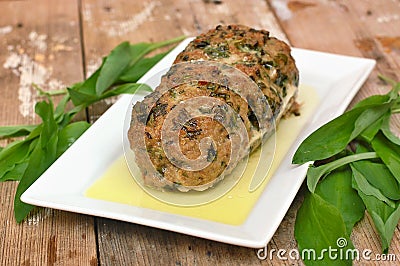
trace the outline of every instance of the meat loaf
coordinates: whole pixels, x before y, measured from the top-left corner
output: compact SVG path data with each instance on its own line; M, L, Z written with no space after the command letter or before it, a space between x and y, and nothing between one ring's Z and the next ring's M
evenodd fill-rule
M274 129L274 125L286 113L293 112L299 79L299 74L287 44L271 36L268 31L254 29L239 25L219 26L195 38L177 57L172 67L162 78L160 85L142 101L134 104L128 137L137 164L141 172L144 184L160 189L187 191L192 189L203 190L213 186L231 172L243 158L260 145L262 139L269 136Z

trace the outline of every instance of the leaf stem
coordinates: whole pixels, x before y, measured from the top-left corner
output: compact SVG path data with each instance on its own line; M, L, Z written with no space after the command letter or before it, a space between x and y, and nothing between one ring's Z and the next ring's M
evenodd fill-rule
M340 167L355 161L370 159L374 159L379 158L377 154L374 152L365 152L367 153L362 153L350 155L339 159L321 166L317 167L310 166L307 173L307 185L310 191L310 192L314 192L318 182L320 178L324 176L334 170Z
M65 89L59 89L61 90L56 90L48 91L45 93L51 96L62 95L67 94L68 91Z
M45 91L36 84L34 83L32 83L32 85L37 91L39 96L50 96L63 95L67 93L68 91L66 89L56 90L49 91Z
M183 35L170 39L156 43L155 42L155 47L158 48L172 44L179 42L185 39L187 37L184 35Z
M187 37L183 35L172 39L171 39L152 44L146 49L131 61L129 65L131 66L135 64L140 60L147 54L159 48L172 44L179 42L185 39Z
M391 85L394 86L398 83L394 80L381 74L378 74L378 78Z

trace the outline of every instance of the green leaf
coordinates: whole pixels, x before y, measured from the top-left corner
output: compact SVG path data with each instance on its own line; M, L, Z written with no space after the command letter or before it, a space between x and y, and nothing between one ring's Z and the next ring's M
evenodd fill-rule
M54 116L57 123L59 123L63 120L66 107L67 103L69 102L70 98L69 94L65 95L58 104L54 112Z
M361 138L365 141L369 143L370 143L375 136L379 131L381 128L383 122L383 118L379 118L381 119L378 119L364 130L360 135Z
M68 125L61 130L60 131L58 136L57 153L57 157L58 157L63 153L90 127L90 124L84 121L80 121L78 122L72 123Z
M322 126L305 139L298 148L293 157L292 163L297 164L302 164L311 161L319 160L328 158L338 153L346 147L349 141L354 128L354 123L363 111L363 109L359 108L345 113L333 120Z
M391 142L387 139L386 139L384 135L378 133L371 143L373 148L381 159L385 164L399 183L400 183L400 146L397 145Z
M346 227L347 236L350 236L353 226L354 228L355 223L362 219L364 215L365 209L364 203L357 193L352 187L352 175L350 168L346 167L345 169L340 171L336 170L331 173L324 179L320 182L316 188L315 193L319 195L323 199L331 204L337 208L342 216Z
M357 190L359 195L363 201L369 213L373 211L379 214L380 218L381 216L383 220L386 220L394 210L395 209L389 206L385 203L377 199L376 197L367 195L362 192L353 178L352 180L352 184L353 188Z
M345 240L347 244L339 248L343 250L343 254L346 254L346 250L354 248L348 235L344 221L338 209L316 194L311 193L307 193L303 203L297 213L295 225L295 237L297 241L300 252L306 265L352 265L352 259L345 260L335 259L332 260L326 251L330 248L338 249L338 245L339 239Z
M385 137L393 143L397 145L400 145L400 138L393 134L393 133L390 128L390 119L391 115L392 114L388 113L384 116L382 123L381 130Z
M24 219L34 207L33 205L27 204L20 200L21 195L25 192L28 187L36 181L43 172L53 163L56 158L54 155L55 151L50 148L54 146L54 138L53 138L48 148L43 149L40 144L40 142L38 142L29 159L27 167L18 185L14 201L14 214L17 222L19 223L23 221Z
M377 95L371 96L361 101L350 110L319 128L304 140L298 148L293 157L292 163L297 164L302 164L311 161L326 159L336 154L345 149L348 144L362 132L382 117L385 112L390 108L393 103L393 99L389 96L390 92L389 94L383 95Z
M394 80L390 78L379 73L378 74L378 78L380 79L388 84L392 85L393 87L397 85L398 83Z
M40 138L41 140L41 147L43 148L47 146L48 144L48 140L49 140L54 136L54 132L57 132L58 128L54 118L53 110L53 106L51 102L49 103L42 101L43 102L38 102L35 106L35 112L41 117L43 122L43 126Z
M26 159L21 162L20 162L13 167L12 170L9 171L1 177L0 181L20 181L26 169L28 164L29 158L26 158Z
M400 205L398 205L396 209L389 217L385 223L380 216L376 213L372 211L371 216L374 222L374 224L378 231L381 239L382 245L382 251L387 254L390 246L391 241L393 237L394 231L399 221L400 217Z
M393 85L393 89L387 94L389 95L391 100L399 100L399 96L400 88L400 82L397 82L397 83Z
M111 90L106 91L100 98L103 99L110 97L115 96L122 94L133 94L137 92L139 90L150 91L151 93L152 89L147 84L133 83L125 83L125 84L117 86Z
M380 106L379 106L368 109L362 112L355 122L354 128L352 132L348 142L349 142L354 139L362 132L370 126L370 125L375 123L380 120L381 117L389 110L390 106L389 104L385 104Z
M67 89L72 101L75 106L79 106L84 105L82 106L87 106L97 101L98 101L99 97L97 95L93 94L89 94L83 91L71 89L72 88L69 88Z
M101 69L96 84L96 94L100 95L116 81L117 81L120 75L126 70L130 63L132 59L132 55L129 42L123 42L115 48L110 53L105 60L104 64Z
M372 211L371 216L374 221L375 226L378 231L381 238L382 244L382 251L387 254L389 250L390 244L391 240L392 242L393 235L400 218L400 205L398 205L396 209L389 217L385 223L382 219L378 214Z
M367 153L363 153L351 155L344 157L323 165L316 167L310 165L307 172L307 185L310 192L314 192L318 182L321 178L328 174L332 171L340 167L355 161L378 158L375 152L369 152Z
M365 142L363 143L357 142L355 143L356 147L356 152L357 154L362 153L370 152L374 152L371 146L366 144Z
M68 93L72 101L75 106L85 105L86 106L90 104L86 104L85 100L86 98L90 99L94 99L97 98L96 89L96 84L101 70L105 62L105 58L104 57L101 66L88 78L85 81L73 84L72 86L67 88Z
M374 107L388 103L391 101L391 97L387 94L383 94L385 95L373 95L366 98L356 103L352 109L362 108L364 109Z
M158 54L152 57L146 58L144 58L135 64L130 67L120 76L119 81L132 83L136 82L147 72L166 55L170 52L169 51L167 52Z
M388 168L384 164L380 163L376 163L369 161L359 161L357 162L353 162L352 166L357 169L357 171L365 177L371 185L378 189L387 197L393 200L400 200L400 189L399 184Z
M24 193L28 187L36 181L43 172L55 161L57 157L58 127L54 118L53 106L51 101L48 103L43 101L37 103L35 107L35 111L42 119L43 123L39 138L31 154L25 171L18 185L14 201L14 212L17 222L21 222L33 208L33 206L25 203L20 200L20 196Z
M105 62L105 58L104 58L100 67L93 73L92 73L90 77L88 78L83 82L76 83L67 89L71 90L78 91L85 94L95 96L96 94L96 84L101 70Z
M160 60L166 53L164 53L148 58L143 58L149 53L159 48L175 43L184 39L184 36L156 43L140 43L131 45L125 41L112 50L110 54L104 58L102 64L88 79L83 82L74 84L71 88L67 88L72 101L75 106L87 106L102 99L115 95L121 94L122 93L113 92L107 93L111 86L116 85L125 85L117 83L126 82L126 80L120 78L126 74L125 78L130 78L139 79L149 68ZM129 80L130 83L137 82Z
M41 126L37 126L30 134L25 140L14 141L3 149L0 153L0 181L15 180L16 176L17 177L21 178L20 174L19 176L20 167L16 169L18 165L28 160L28 156L29 157L32 150L32 145L37 141L37 137L41 130ZM17 171L16 174L12 172Z
M385 254L388 250L392 237L394 229L399 221L399 208L397 205L396 209L389 206L375 197L364 194L357 185L353 178L353 187L357 190L365 205L374 222L374 224L377 229L381 239L382 243L382 249Z
M87 107L87 106L83 104L81 105L75 106L75 107L68 111L63 114L61 118L57 122L60 128L66 127L65 126L69 123L70 123L74 116L81 111Z
M139 78L166 54L157 55L147 59L142 57L159 48L175 43L184 39L184 37L179 37L177 38L155 43L140 43L132 45L126 42L122 43L114 49L106 59L102 67L96 83L96 94L100 95L116 82L121 79L121 75L129 71L129 77L134 79L129 82L136 82ZM135 70L136 74L132 74Z
M131 46L132 62L131 60L130 66L132 66L135 64L145 56L151 52L159 48L173 44L181 41L186 38L184 37L186 36L181 36L179 37L159 42L153 43L140 43L132 45Z
M395 208L395 203L382 194L382 192L378 189L371 185L367 180L356 168L351 165L350 164L353 173L353 177L360 191L362 191L365 195L372 196L373 196L379 200L386 203L388 205L393 208Z
M78 111L83 109L79 107L87 106L98 101L114 96L125 94L135 94L138 90L153 91L149 86L145 84L135 83L126 83L121 85L116 86L106 91L100 96L94 95L85 94L78 91L72 90L69 91L72 100ZM72 113L75 114L76 112Z
M27 158L31 140L30 142L29 140L27 141L21 141L17 142L13 145L6 148L0 153L0 181L6 181L5 175L9 172L13 170L15 166L22 162Z
M307 184L309 191L314 192L310 197L321 194L321 199L316 198L312 201L306 198L298 213L295 226L295 236L299 243L299 248L303 249L302 245L309 245L311 249L321 250L320 246L313 237L320 238L319 227L336 234L339 229L332 229L327 226L320 226L316 223L312 224L307 219L322 221L335 210L328 211L328 207L321 200L331 204L341 214L349 235L354 224L362 215L364 205L371 216L382 240L382 249L387 252L395 229L400 219L399 203L400 199L400 139L390 131L389 124L390 115L400 110L400 83L389 80L393 87L391 91L385 95L377 95L369 97L356 104L354 108L323 126L313 133L300 145L293 158L293 163L302 163L327 159L324 164L317 167L310 166L307 173ZM352 172L351 179L351 185L358 193L359 197L350 198L354 192L349 185L349 168ZM348 153L355 149L357 154L341 157L343 153ZM309 228L307 233L300 233L296 232L303 230L304 226ZM358 208L350 205L356 198ZM306 261L306 264L327 264ZM314 213L322 217L313 219ZM349 219L348 215L355 215L354 219ZM350 162L350 167L342 167ZM358 210L358 215L350 212ZM360 197L363 203L360 204Z
M19 125L17 126L4 126L0 127L0 139L4 138L8 138L24 136L28 135L37 125Z

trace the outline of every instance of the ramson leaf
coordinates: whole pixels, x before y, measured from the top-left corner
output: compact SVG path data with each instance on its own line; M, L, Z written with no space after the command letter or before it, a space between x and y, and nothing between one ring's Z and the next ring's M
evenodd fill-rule
M39 178L39 177L56 159L58 136L58 128L54 118L53 108L52 104L43 101L36 104L35 109L38 115L42 118L43 124L39 138L31 154L25 171L18 185L14 201L14 213L17 222L21 222L28 214L32 210L34 206L22 202L20 198L24 191Z
M126 82L133 83L137 82L140 78L167 54L169 53L167 52L163 53L161 53L149 58L144 58L135 64L130 67L120 76L119 80L122 82Z
M353 162L352 165L355 168L365 177L370 184L381 191L383 195L393 200L400 200L400 188L399 184L388 168L382 163L377 163L366 160L367 161L363 161Z
M334 237L325 236L325 231L337 234L344 231L331 223L342 224L342 218L349 236L356 220L362 218L363 204L372 218L381 239L383 252L388 252L392 237L400 218L400 139L390 131L390 115L400 111L400 84L386 78L380 77L391 84L394 88L385 95L374 95L359 102L349 111L321 127L304 140L293 157L293 163L304 163L308 161L318 161L310 166L307 173L307 185L311 194L307 195L297 215L295 229L295 236L301 250L322 250L322 246L328 246ZM306 265L312 265L327 264L313 261L305 260ZM351 177L352 190L347 181ZM352 154L344 158L341 154ZM354 195L354 190L358 193L359 197ZM328 207L327 202L333 206Z
M346 148L348 144L364 131L378 120L380 120L396 101L392 96L390 91L387 95L377 95L371 96L361 101L350 110L319 128L315 131L302 142L296 151L292 159L292 163L297 164L302 164L307 162L326 159L340 152Z
M362 200L357 193L352 187L352 174L350 169L351 168L347 167L342 170L337 170L332 172L324 179L320 182L315 191L319 196L334 206L339 210L341 214L346 227L346 231L348 236L350 236L352 229L357 222L364 217L365 208L364 204Z
M390 121L391 113L387 113L384 117L382 121L381 131L389 141L393 143L393 144L400 145L400 138L398 137L391 131L390 126Z
M83 133L90 127L90 124L85 121L79 121L67 125L67 126L60 130L58 137L57 150L57 157L61 156Z
M382 134L377 134L375 138L374 138L372 142L372 146L373 148L399 183L400 183L400 146L395 144L391 142Z
M105 60L104 64L101 69L96 83L96 95L100 96L104 91L117 81L121 74L127 69L129 65L132 60L132 55L129 42L123 42L111 51Z
M400 212L398 204L395 208L389 206L375 197L364 194L360 189L357 184L353 178L353 187L357 190L365 205L374 222L374 224L380 236L382 244L382 252L387 253L392 239L394 230L400 218Z
M20 125L18 126L4 126L0 127L0 139L3 138L17 137L24 136L28 135L33 129L37 127L37 125Z
M307 185L310 192L314 192L319 180L328 174L332 171L340 167L348 164L355 161L378 158L375 152L369 152L367 153L362 153L358 154L350 155L320 166L316 167L310 165L307 172Z
M326 251L330 248L336 249L341 248L344 254L349 249L353 249L354 248L346 230L346 226L340 211L333 205L324 200L323 198L316 194L307 192L303 203L297 213L295 225L295 237L297 241L300 253L303 254L302 258L306 265L352 265L352 259L331 259L329 255ZM339 240L343 243L338 246Z
M385 196L384 196L380 190L371 185L368 181L356 168L351 165L351 167L353 174L354 181L355 181L359 190L363 192L365 195L372 196L383 202L384 202L389 206L393 208L395 207L395 203Z

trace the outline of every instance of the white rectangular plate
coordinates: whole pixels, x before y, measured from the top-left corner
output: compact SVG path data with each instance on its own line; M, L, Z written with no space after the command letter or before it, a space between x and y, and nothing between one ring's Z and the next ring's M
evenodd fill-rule
M22 201L34 205L109 218L150 226L231 244L255 248L262 248L269 242L282 220L293 200L305 177L307 165L297 166L291 165L291 159L296 149L303 139L320 126L344 112L349 103L368 76L375 64L374 60L330 54L294 48L292 52L300 72L300 82L314 88L321 100L317 109L297 138L276 172L267 185L245 222L238 226L230 225L157 211L128 205L89 198L84 196L85 191L101 176L112 163L123 154L122 141L122 131L126 111L132 99L130 95L123 96L106 112L21 196ZM144 76L141 80L146 81L156 73L158 78L152 79L148 82L153 88L157 85L163 72L164 74L177 55L189 43L190 39L183 42ZM142 95L135 95L139 100Z

